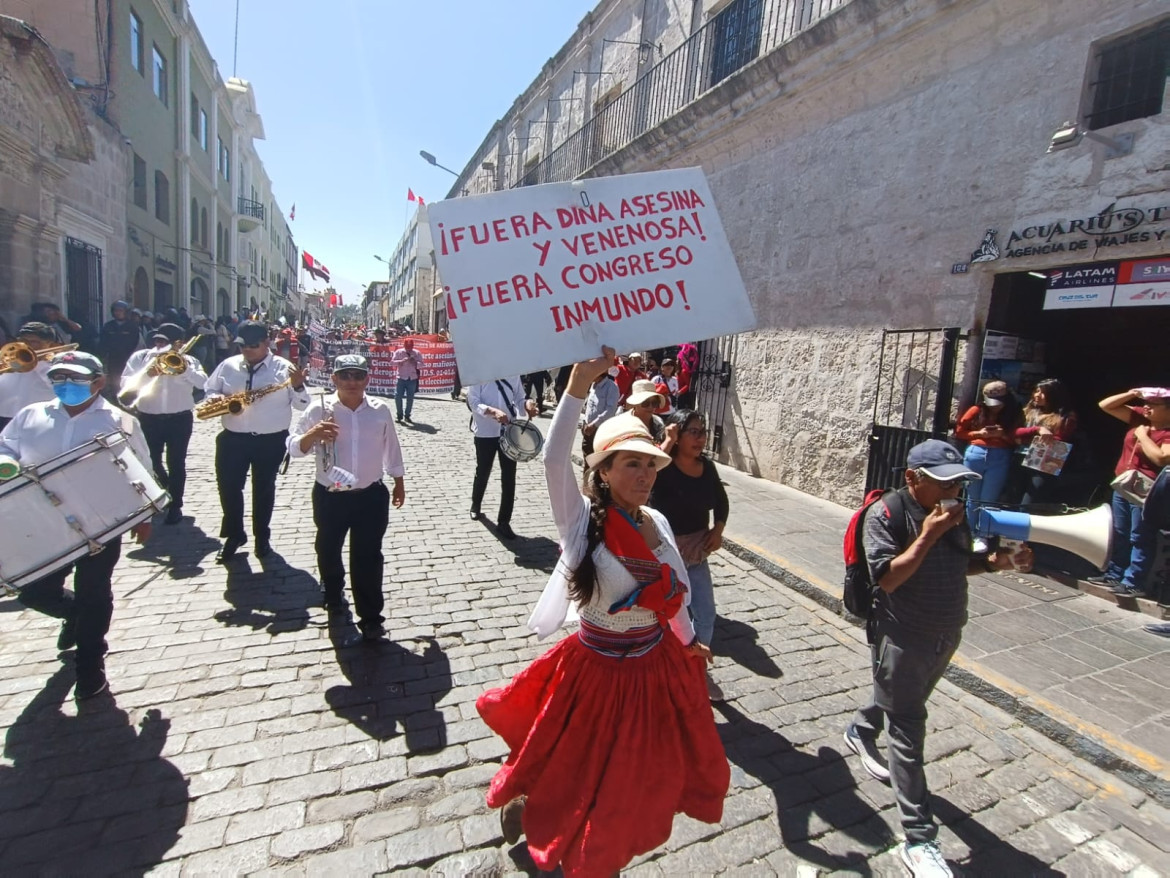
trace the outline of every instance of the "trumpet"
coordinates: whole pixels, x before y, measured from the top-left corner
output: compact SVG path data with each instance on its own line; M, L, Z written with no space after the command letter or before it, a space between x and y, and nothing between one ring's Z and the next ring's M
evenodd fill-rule
M80 346L76 343L35 350L25 342L15 341L0 347L0 374L15 373L26 373L32 371L39 361L46 360L59 353L75 350Z
M291 385L291 378L281 383L253 390L247 390L206 401L195 408L195 417L200 420L207 420L229 414L237 415L241 413L245 407L268 395Z
M156 382L163 377L172 377L184 374L188 368L186 356L202 336L196 335L180 347L178 342L173 343L172 348L159 355L148 368L139 373L131 383L121 389L117 396L119 403L128 408L134 408L155 389Z

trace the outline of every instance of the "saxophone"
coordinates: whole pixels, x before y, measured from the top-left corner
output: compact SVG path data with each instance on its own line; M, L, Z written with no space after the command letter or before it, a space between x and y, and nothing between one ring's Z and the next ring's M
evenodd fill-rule
M204 402L195 408L195 417L200 420L207 420L229 414L236 415L240 414L245 407L268 395L291 385L293 379L289 378L283 382L254 390L246 390Z

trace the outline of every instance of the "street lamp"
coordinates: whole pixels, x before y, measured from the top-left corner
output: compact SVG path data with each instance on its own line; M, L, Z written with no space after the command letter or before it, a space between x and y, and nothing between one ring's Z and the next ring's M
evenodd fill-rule
M374 253L374 259L387 265L387 285L385 298L388 299L389 297L391 282L391 276L393 268L391 261L383 258ZM380 313L383 323L388 322L390 317L389 313Z
M420 155L427 163L450 173L457 178L461 178L461 174L439 163L434 155L424 150L420 150ZM468 194L468 190L462 187L461 194L465 196Z

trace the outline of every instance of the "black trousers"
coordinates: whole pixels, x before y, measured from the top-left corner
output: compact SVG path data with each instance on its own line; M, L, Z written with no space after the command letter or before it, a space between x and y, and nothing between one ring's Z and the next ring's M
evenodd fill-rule
M250 469L252 477L252 532L256 540L268 540L275 498L275 484L279 468L284 456L287 431L267 434L238 433L225 430L218 435L216 445L216 465L217 483L223 516L220 537L226 539L245 540L243 491Z
M516 477L516 462L504 455L501 449L497 438L484 438L476 437L474 441L476 453L476 470L474 478L471 509L476 512L480 511L482 501L492 469L494 459L499 458L501 478L501 498L497 524L510 524L514 506Z
M383 581L384 561L381 545L388 526L390 494L385 484L378 483L360 491L332 492L320 484L314 484L312 495L314 521L317 528L315 547L326 603L333 603L341 600L345 582L346 569L342 559L342 548L348 533L349 539L349 575L355 610L363 628L380 626L383 621Z
M68 566L31 583L20 590L18 598L23 605L40 613L75 623L77 676L83 681L103 670L107 645L105 638L109 630L113 613L112 574L121 553L121 536L103 545L103 550L97 554L84 556ZM69 573L73 573L73 592L64 588Z
M150 454L151 464L163 487L167 489L172 499L171 509L182 508L187 476L185 461L193 428L193 412L186 411L172 414L139 414L139 419Z

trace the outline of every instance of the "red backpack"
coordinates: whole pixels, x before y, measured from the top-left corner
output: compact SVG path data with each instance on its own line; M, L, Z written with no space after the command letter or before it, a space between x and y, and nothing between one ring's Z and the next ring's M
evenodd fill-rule
M864 523L865 513L878 501L882 501L891 522L891 529L904 547L908 536L905 525L905 508L902 495L899 491L886 491L875 489L867 493L861 506L852 515L845 531L843 549L845 568L842 600L846 610L855 616L868 620L872 614L875 584L872 580L863 547Z

